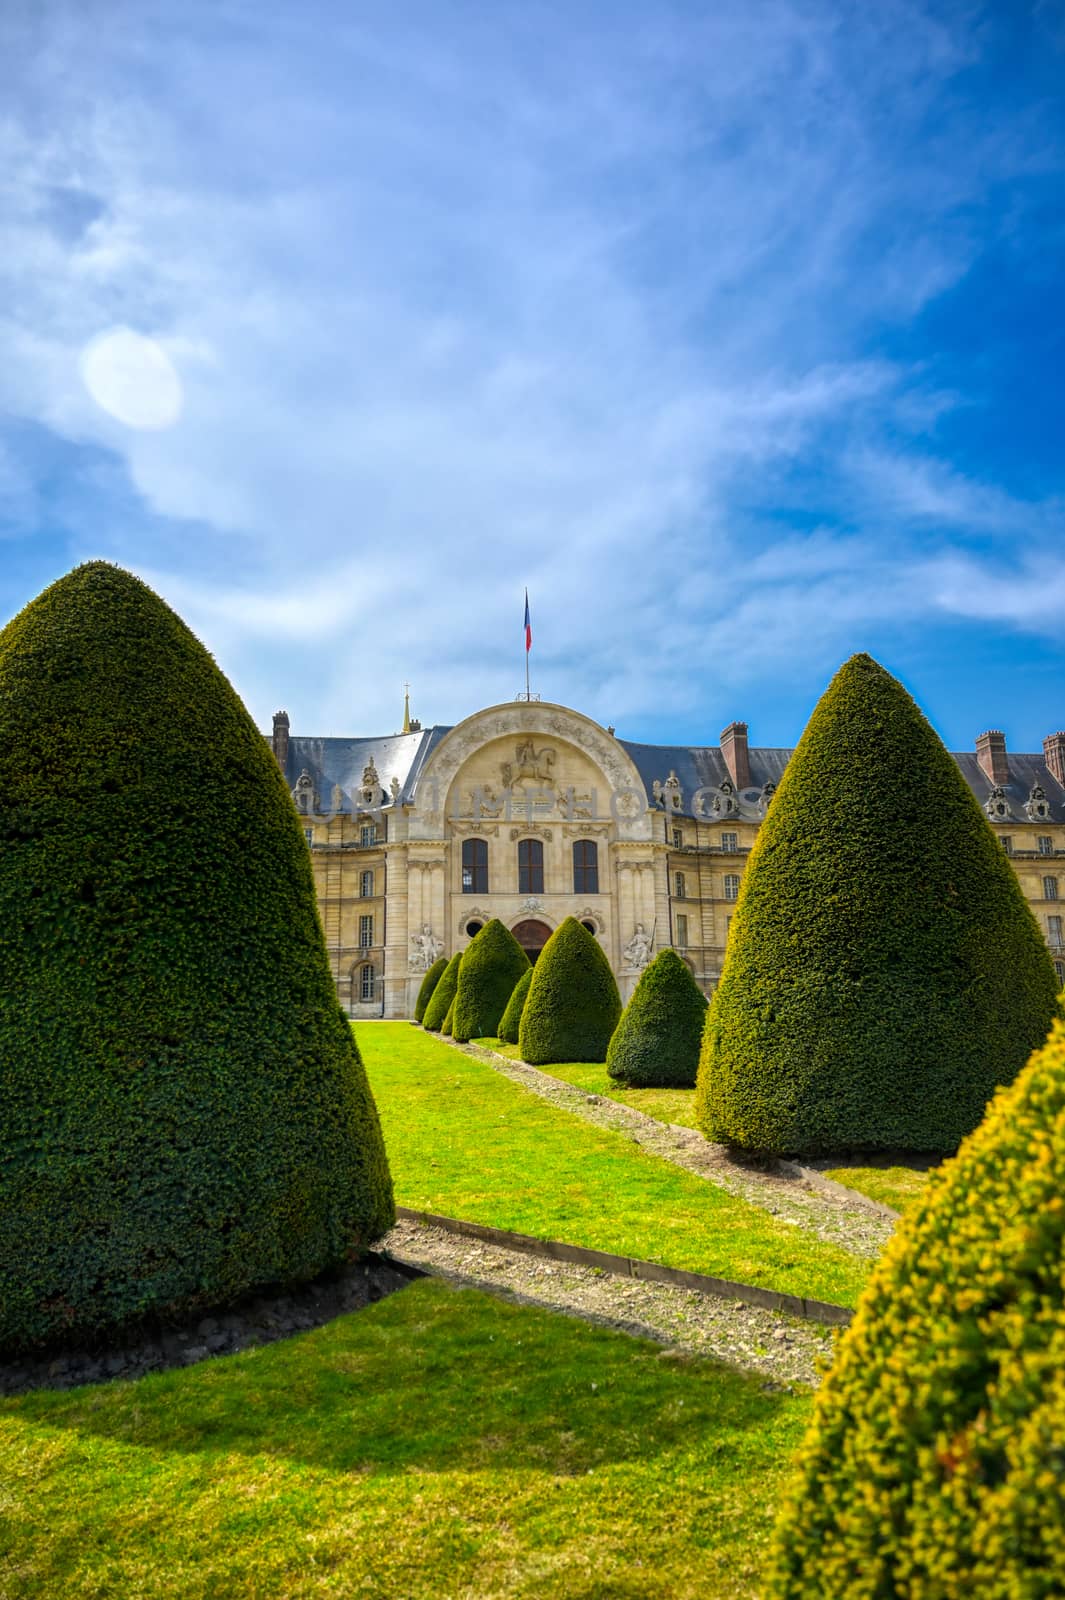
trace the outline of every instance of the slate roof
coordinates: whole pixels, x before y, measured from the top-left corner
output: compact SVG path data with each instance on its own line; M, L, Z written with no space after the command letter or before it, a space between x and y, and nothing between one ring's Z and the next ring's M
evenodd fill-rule
M419 732L376 737L290 736L286 777L291 789L305 768L312 774L323 808L329 807L334 786L338 783L345 796L342 810L351 811L350 795L362 784L363 771L372 758L386 796L393 776L401 783L401 804L412 801L416 782L431 753L452 728L437 724ZM691 799L700 788L716 789L729 775L721 748L656 745L617 740L637 768L650 800L655 780L665 782L672 770L681 784L682 806L674 815L692 817ZM1050 772L1042 755L1008 752L1010 780L1005 788L1013 822L1028 823L1024 807L1034 784L1043 787L1050 809L1048 824L1065 825L1065 791ZM751 789L760 790L766 782L779 783L792 750L782 748L749 747ZM953 757L981 806L987 801L992 786L972 752L954 753ZM742 806L740 817L757 818L757 809L749 803Z

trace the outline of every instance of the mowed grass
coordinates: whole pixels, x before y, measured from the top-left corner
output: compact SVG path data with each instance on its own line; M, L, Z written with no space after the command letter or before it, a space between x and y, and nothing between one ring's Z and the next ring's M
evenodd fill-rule
M887 1167L844 1167L826 1170L824 1175L902 1213L906 1212L922 1195L929 1176L928 1170L895 1165Z
M511 1083L486 1063L404 1023L359 1023L356 1031L382 1120L398 1203L402 1205L626 1255L852 1306L870 1270L868 1263L667 1162L640 1150L627 1135L596 1128Z
M609 1077L604 1064L588 1063L560 1063L537 1069L589 1093L593 1093L636 1109L657 1120L690 1128L697 1128L694 1113L694 1089L653 1087L637 1088L624 1087ZM513 1059L521 1060L519 1048L495 1039L487 1038L475 1041Z
M44 1391L0 1401L0 1596L7 1600L300 1600L314 1596L370 1597L374 1600L593 1600L708 1600L753 1594L781 1479L809 1412L807 1395L769 1391L740 1372L563 1317L426 1280L312 1333L178 1371L72 1391Z

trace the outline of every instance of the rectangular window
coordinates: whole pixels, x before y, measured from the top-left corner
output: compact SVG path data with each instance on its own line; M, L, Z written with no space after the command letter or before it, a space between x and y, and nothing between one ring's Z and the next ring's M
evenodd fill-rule
M314 833L312 828L307 827L303 830L305 839L308 845L309 846L313 844Z
M1013 840L1011 836L1001 836L1000 840L1002 848L1007 855L1013 855Z
M1044 876L1043 881L1044 899L1055 901L1059 898L1058 889L1058 880L1056 876Z
M723 832L720 837L720 848L726 852L735 853L738 847L738 835L734 832Z
M488 849L487 840L472 838L462 841L462 893L467 894L486 894L488 890Z
M683 848L683 831L679 828L673 828L672 833L672 839L673 847L677 849Z
M373 944L373 914L359 916L359 948L369 949Z
M686 881L685 874L678 871L675 875L675 899L686 899Z
M1054 965L1060 988L1065 989L1065 963L1061 962L1055 962Z
M595 894L599 892L597 843L593 840L575 840L573 846L573 889L575 894Z
M361 825L360 832L360 845L365 847L376 843L376 824L371 823Z
M360 882L360 896L364 898L372 897L374 892L374 874L372 870L366 870L361 873Z
M540 894L544 892L543 855L543 843L537 839L523 839L518 842L518 892L524 894Z
M679 948L685 948L688 943L688 917L682 914L677 916L676 921L676 943Z
M1053 840L1052 836L1038 836L1038 850L1040 854L1047 855L1051 855L1054 853Z
M1057 945L1061 945L1063 936L1062 931L1062 915L1050 915L1047 917L1048 933L1048 941L1052 944Z
M375 968L369 964L364 964L360 970L360 998L362 1002L373 1002L375 993Z
M726 901L736 901L738 897L740 882L740 876L737 874L726 874L724 877L724 897Z

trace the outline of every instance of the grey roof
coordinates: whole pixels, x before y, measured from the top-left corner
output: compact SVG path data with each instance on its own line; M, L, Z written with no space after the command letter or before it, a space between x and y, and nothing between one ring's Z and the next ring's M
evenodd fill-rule
M344 797L338 811L351 812L351 795L362 786L364 769L373 761L383 790L388 794L393 776L401 785L401 804L411 799L414 782L429 753L450 729L439 726L417 732L376 737L289 736L286 777L290 788L294 787L302 771L307 770L313 779L323 808L331 807L334 787L338 785Z
M430 755L452 728L438 724L415 733L361 738L290 736L286 777L291 789L304 769L311 773L323 807L330 807L335 784L343 791L345 812L351 810L350 795L362 785L363 771L373 758L383 790L388 793L393 776L400 780L402 804L412 801L416 782ZM701 789L717 789L729 774L720 746L696 747L647 744L617 740L637 768L650 800L656 779L663 784L674 771L681 786L682 804L676 814L692 817L692 797ZM1011 753L1007 754L1011 781L1004 786L1012 820L1021 823L1029 821L1024 809L1034 785L1042 786L1049 806L1048 824L1065 824L1065 791L1048 769L1043 754ZM756 792L768 782L778 784L793 751L784 748L750 747L751 787L739 815L757 819ZM993 788L973 752L954 752L952 756L982 807ZM710 811L703 796L702 814Z

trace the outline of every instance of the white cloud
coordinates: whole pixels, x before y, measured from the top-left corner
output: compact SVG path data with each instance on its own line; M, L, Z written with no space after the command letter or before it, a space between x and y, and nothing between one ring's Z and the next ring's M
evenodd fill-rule
M24 55L23 97L0 129L0 171L7 174L0 231L0 407L119 457L146 510L140 526L115 525L106 549L152 577L245 687L260 718L284 697L299 722L369 728L389 716L404 675L423 685L422 713L446 720L520 682L520 594L530 583L543 688L616 719L671 700L697 704L710 666L723 681L756 681L792 653L821 664L855 625L924 615L922 530L1018 532L1031 508L883 435L928 427L953 398L933 376L870 353L869 324L908 318L962 275L980 247L976 216L995 183L1031 158L1020 132L971 124L949 153L907 145L979 45L971 29L946 27L917 5L894 3L848 20L811 0L773 0L756 14L744 6L525 11L455 9L445 30L435 9L416 5L384 17L310 7L263 22L252 10L165 6L103 38L89 12L58 6ZM185 409L166 433L131 435L92 407L77 378L84 343L118 323L155 338L180 379ZM799 512L805 536L767 514L770 502ZM48 104L50 131L35 125L34 104ZM1042 626L1036 605L1016 620Z

